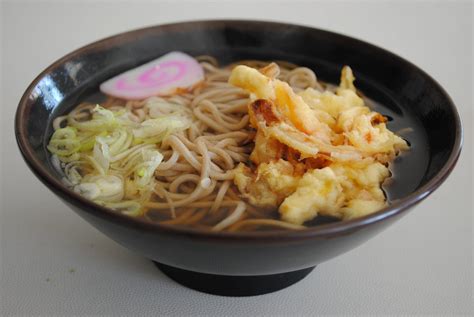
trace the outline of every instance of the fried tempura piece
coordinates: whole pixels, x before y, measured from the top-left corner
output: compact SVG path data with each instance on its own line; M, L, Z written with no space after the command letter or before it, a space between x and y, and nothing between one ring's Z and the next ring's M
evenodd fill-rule
M295 192L286 198L280 206L279 210L283 220L296 224L301 224L319 215L324 215L347 219L371 213L385 206L385 198L379 184L389 175L388 167L369 159L367 160L342 164L336 163L324 168L311 170L305 173L298 183Z
M348 66L347 65L343 67L341 72L339 89L344 90L350 90L356 93L356 89L354 85L355 78L353 74L352 69Z
M272 79L274 79L278 77L280 73L280 69L278 65L277 64L272 62L273 63L271 63L264 67L259 69L259 72L268 77Z
M244 89L252 93L257 99L266 99L272 101L275 105L277 110L282 114L282 118L292 124L299 130L304 133L317 135L321 139L329 142L330 138L331 130L325 123L320 122L318 118L301 97L294 93L288 84L277 79L273 79L266 76L257 70L243 65L239 65L233 69L228 82L233 85Z
M287 197L279 207L279 211L283 220L295 224L302 224L306 221L310 220L322 213L329 215L341 216L340 209L344 203L343 188L339 183L336 176L330 167L320 169L316 169L305 173L298 184L296 191L291 195Z
M385 197L380 185L390 174L386 164L391 161L400 151L408 148L407 143L386 128L387 119L382 115L369 109L362 98L356 92L352 70L346 66L342 69L340 84L335 90L327 90L323 92L310 88L296 94L288 84L277 79L279 67L273 63L258 70L245 66L238 66L233 69L229 82L252 93L252 101L249 105L250 125L257 130L254 138L255 146L250 158L255 166L248 167L241 163L235 171L234 182L242 194L251 204L261 207L278 207L283 220L291 223L300 225L318 215L324 215L347 219L358 217L374 212L385 206Z
M249 112L249 118L251 126L258 129L259 125L258 122L265 122L266 125L271 125L275 123L281 122L282 120L280 116L277 112L274 104L269 100L261 99L257 99L249 104L248 110Z
M234 182L244 197L248 199L251 204L265 208L275 208L288 196L292 194L296 188L300 177L294 173L294 168L289 162L282 160L277 160L279 161L260 164L255 172L248 167L241 163L238 166L234 171Z
M341 112L354 107L363 107L370 111L366 106L365 108L363 99L357 95L353 82L355 79L349 66L344 66L341 75L341 82L335 93L329 90L321 92L312 88L309 88L299 93L299 94L307 105L311 108L317 111L321 111L331 116L336 121Z
M329 143L323 141L317 136L303 133L293 125L282 120L283 115L279 113L274 105L272 101L259 99L249 104L249 113L251 125L257 128L257 136L255 140L255 145L254 152L258 152L258 154L252 154L252 161L257 164L260 162L268 162L273 154L281 154L279 144L280 143L299 152L301 159L312 157L316 157L320 151L326 153L337 152L340 154L339 159L357 159L362 157L362 154L351 146L334 146ZM282 155L275 155L273 159L279 159ZM279 143L274 143L276 139ZM257 157L263 158L265 159L257 159Z
M387 128L385 123L381 123L377 125L373 125L372 122L373 115L372 115L359 118L354 121L354 127L348 135L348 138L351 143L367 152L375 154L380 152L385 153L389 153L394 155L401 150L407 150L409 147L407 142L389 130Z
M275 100L275 95L274 88L272 84L273 79L266 76L261 73L256 69L243 65L238 65L233 69L229 78L229 82L230 84L241 88L255 95L256 98L260 99L264 99Z
M263 131L258 130L256 134L255 140L255 146L250 156L250 160L257 165L261 163L265 163L276 160L283 157L284 153L287 149L287 147L275 138L266 137Z
M249 118L251 126L257 129L257 131L254 142L255 142L255 147L251 154L250 159L253 163L258 164L277 160L282 157L285 146L277 140L266 135L264 130L258 127L262 124L271 125L281 121L277 113L274 105L271 101L263 99L259 99L249 104Z

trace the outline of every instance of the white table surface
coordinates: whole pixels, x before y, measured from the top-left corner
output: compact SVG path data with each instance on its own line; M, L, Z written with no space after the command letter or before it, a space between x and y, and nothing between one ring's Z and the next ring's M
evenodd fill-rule
M472 3L455 1L445 4L420 1L408 3L370 1L361 3L325 2L291 4L287 3L274 4L267 2L255 6L246 1L219 3L192 2L180 4L149 2L96 3L91 1L56 4L49 2L11 2L2 3L2 69L1 116L2 128L1 269L0 315L144 315L234 315L238 316L273 315L362 314L437 314L448 315L472 313L472 139ZM465 146L458 164L449 179L428 199L390 228L360 247L319 266L304 280L284 290L272 294L250 298L228 298L204 294L183 287L170 280L157 270L151 262L121 247L96 230L67 208L32 175L21 158L14 139L13 118L20 96L36 75L55 60L74 49L101 38L138 27L174 21L206 18L252 18L293 22L332 30L360 38L390 50L410 60L428 72L444 86L454 100L463 118L465 131Z

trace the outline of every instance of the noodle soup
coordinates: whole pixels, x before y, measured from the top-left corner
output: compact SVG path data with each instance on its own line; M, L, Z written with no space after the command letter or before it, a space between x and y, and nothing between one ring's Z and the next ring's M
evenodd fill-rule
M170 93L131 100L109 96L99 103L83 102L67 115L56 118L53 124L55 131L48 145L54 166L63 173L65 183L83 196L121 213L166 225L189 226L216 231L274 230L278 229L301 230L321 219L349 219L366 215L384 207L388 203L380 185L391 175L388 166L400 152L408 150L408 143L386 128L387 117L369 109L354 87L352 73L349 68L344 68L339 87L319 82L313 70L284 62L242 61L221 68L213 57L202 56L196 58L203 71L203 79L185 89L179 88ZM252 72L259 68L259 75ZM390 114L396 122L396 114Z

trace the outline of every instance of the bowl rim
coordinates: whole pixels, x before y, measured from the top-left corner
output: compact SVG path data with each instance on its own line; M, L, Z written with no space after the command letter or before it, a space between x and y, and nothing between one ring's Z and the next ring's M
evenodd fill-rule
M18 105L15 118L15 134L18 146L25 161L34 174L50 189L65 200L94 216L136 229L157 233L177 235L201 239L251 241L274 241L311 239L345 234L399 215L424 199L440 186L452 171L459 157L463 141L463 130L459 114L451 98L440 84L428 74L417 66L403 58L387 50L356 38L323 29L298 24L261 20L225 19L209 20L202 20L182 21L139 28L106 37L76 49L53 62L38 75L30 84L23 94ZM453 114L455 123L455 140L447 161L437 173L422 186L415 191L384 208L374 213L355 219L320 225L303 230L294 231L282 230L276 230L261 232L215 232L201 229L178 227L149 222L142 219L129 217L97 204L81 196L65 186L60 180L49 173L37 157L28 141L26 124L29 114L27 104L29 97L40 80L64 62L96 48L113 44L118 41L156 31L160 28L164 31L193 24L254 25L297 27L308 31L322 33L329 37L334 37L373 49L413 68L432 83L445 99L450 110Z

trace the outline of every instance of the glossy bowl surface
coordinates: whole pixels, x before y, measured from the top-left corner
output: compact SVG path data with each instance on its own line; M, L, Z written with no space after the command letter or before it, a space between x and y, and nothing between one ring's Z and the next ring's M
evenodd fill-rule
M222 275L266 275L306 269L356 247L401 217L405 212L425 198L443 182L455 165L461 149L462 129L456 108L447 94L430 76L409 62L383 49L347 36L308 27L272 22L224 20L187 22L150 27L121 34L104 39L79 49L58 60L41 73L26 90L19 104L15 126L18 145L26 162L36 176L61 199L83 218L112 239L139 254L166 265L191 271ZM414 131L406 137L412 144L412 152L401 158L402 162L395 165L394 190L387 190L392 202L390 206L369 216L349 221L317 225L304 231L288 232L215 233L150 224L138 219L132 219L92 203L65 187L51 164L45 146L52 132L51 123L54 118L69 111L74 105L97 92L99 84L112 76L174 50L183 51L195 56L203 54L214 55L223 64L244 59L285 60L312 68L321 80L337 83L342 65L351 65L357 78L356 86L365 94L381 105L381 112L402 118ZM395 128L398 120L392 122Z

